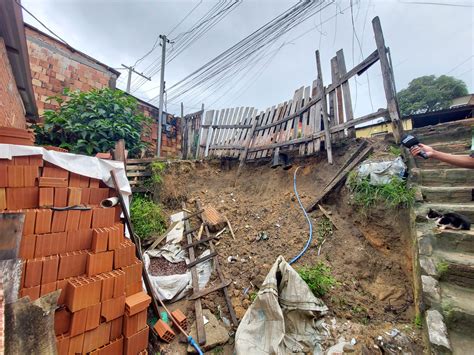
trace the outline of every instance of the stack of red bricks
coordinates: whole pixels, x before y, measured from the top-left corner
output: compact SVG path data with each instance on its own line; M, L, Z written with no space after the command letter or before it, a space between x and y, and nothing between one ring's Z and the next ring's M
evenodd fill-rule
M34 133L28 130L19 128L9 127L0 126L0 143L7 144L25 145L32 146L35 140Z
M104 199L116 195L114 191L98 180L78 175L43 161L41 156L25 156L7 160L0 160L0 207L6 212L25 212L25 217L19 255L24 261L20 297L29 296L31 301L56 290L61 290L55 317L55 329L59 354L89 353L94 354L138 354L146 350L148 343L147 309L151 299L143 290L141 281L142 263L135 256L135 245L124 236L124 226L120 220L120 207L102 208L99 203ZM67 207L81 204L91 208L87 210L52 210L51 207Z

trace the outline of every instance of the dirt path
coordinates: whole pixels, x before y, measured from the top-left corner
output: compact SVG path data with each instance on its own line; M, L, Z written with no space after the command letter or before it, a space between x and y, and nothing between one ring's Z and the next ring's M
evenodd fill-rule
M232 281L230 292L237 316L241 319L251 302L248 297L258 289L278 255L283 255L287 261L300 252L308 238L308 225L293 193L293 174L298 162L288 171L270 169L268 165L247 167L237 179L236 169L222 170L218 164L208 163L172 164L166 174L160 197L168 213L176 212L182 200L191 202L198 198L205 204L211 204L230 219L236 238L225 232L216 246L225 277ZM320 212L311 213L314 231L313 242L304 256L293 265L296 269L322 261L328 265L337 283L323 298L330 310L329 317L352 322L361 326L363 330L358 329L359 338L372 337L380 329L390 327L395 323L410 325L414 318L411 278L411 256L408 238L408 211L388 211L382 207L366 220L350 202L349 195L344 187L333 194L324 206L330 211L337 227L324 243L318 257L318 224L322 217ZM336 151L336 164L330 166L322 159L313 158L305 161L305 167L298 171L297 188L304 205L309 204L316 191L320 190L347 158L354 146L348 146ZM203 299L203 306L216 313L219 305L225 317L229 318L223 298L219 293L213 293ZM268 239L257 241L258 232L266 232ZM229 256L233 256L238 260L232 263L227 261ZM188 303L188 314L192 314L192 305ZM191 224L197 225L197 220Z

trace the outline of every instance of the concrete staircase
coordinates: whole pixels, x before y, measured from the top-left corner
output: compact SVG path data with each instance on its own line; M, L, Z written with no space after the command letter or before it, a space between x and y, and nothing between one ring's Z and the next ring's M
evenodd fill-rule
M419 286L419 308L423 313L427 342L432 353L437 354L474 354L474 228L470 231L438 230L434 223L425 218L427 211L431 208L440 212L457 212L469 217L474 223L474 204L473 200L474 170L462 169L434 160L417 159L408 159L411 170L411 180L417 184L422 197L415 208L416 214L415 224L417 252L415 269ZM454 154L469 154L474 120L470 119L453 123L436 125L412 131L421 142L432 146L438 150Z

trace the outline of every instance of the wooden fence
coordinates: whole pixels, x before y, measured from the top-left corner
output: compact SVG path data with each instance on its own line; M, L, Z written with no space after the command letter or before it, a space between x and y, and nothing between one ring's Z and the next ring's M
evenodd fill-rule
M323 82L319 52L316 51L317 78L313 81L312 86L302 87L296 90L292 99L266 109L260 112L253 108L245 107L206 111L202 119L197 157L229 157L239 158L242 164L247 161L251 161L271 156L275 150L292 152L301 156L310 155L321 150L323 141L327 153L329 162L332 163L332 144L346 137L355 136L354 126L381 117L386 117L394 126L395 139L399 141L402 132L395 95L393 72L385 45L379 19L377 17L372 20L377 49L355 67L347 71L343 51L339 50L331 60L331 84L324 86ZM355 118L353 112L349 81L352 77L362 74L378 61L380 63L387 105L387 109L382 109L364 116Z
M183 159L187 159L196 158L198 153L199 138L199 134L201 127L201 123L204 111L204 108L202 110L192 113L186 115L182 117L183 125L182 136L182 153Z

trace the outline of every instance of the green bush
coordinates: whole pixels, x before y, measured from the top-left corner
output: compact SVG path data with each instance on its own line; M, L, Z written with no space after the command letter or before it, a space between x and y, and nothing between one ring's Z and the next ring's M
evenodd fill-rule
M297 271L300 276L308 285L313 294L320 297L326 294L330 287L334 286L336 284L336 280L332 277L330 272L330 268L322 262L318 262L317 264L311 267L303 267Z
M404 207L408 207L413 205L415 201L415 190L407 186L406 181L403 180L397 177L392 177L389 183L381 185L374 185L370 184L369 178L359 179L356 172L351 172L348 181L348 185L353 194L354 202L365 209L372 207L378 202L383 202L388 208Z
M160 206L144 197L138 195L134 197L130 206L131 218L135 232L140 238L145 239L155 235L164 233L166 230L166 223L161 210Z
M34 126L36 133L36 143L40 145L51 145L65 148L74 153L93 155L99 152L107 152L114 147L116 142L120 139L124 139L130 156L136 156L147 146L141 139L142 125L150 120L137 111L138 105L136 99L118 90L107 89L97 89L87 92L71 91L65 88L62 96L56 96L47 98L51 101L56 101L60 106L55 110L48 110L44 112L44 124Z

